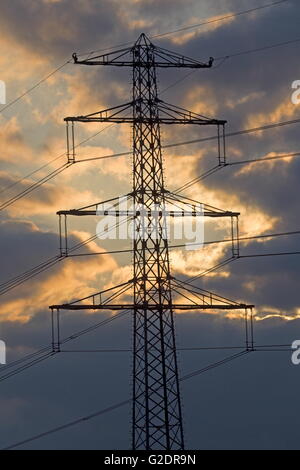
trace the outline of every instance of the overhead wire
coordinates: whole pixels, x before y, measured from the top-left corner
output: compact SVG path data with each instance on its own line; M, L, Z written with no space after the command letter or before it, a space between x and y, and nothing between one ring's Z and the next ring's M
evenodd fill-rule
M289 1L290 0L280 0L263 5L250 9L234 13L231 13L222 17L215 18L196 24L187 26L170 31L153 35L150 35L150 39L162 37L184 31L193 29L198 28L205 25L214 23L219 22L250 13L271 7L280 5ZM8 103L0 109L0 114L6 110L18 102L27 95L29 94L66 66L67 65L72 62L69 58L68 60L58 66L53 70L20 95ZM133 41L129 41L124 43L92 51L85 53L81 53L77 56L90 55L96 52L104 52L110 49L131 45ZM287 41L286 44L293 42L294 41Z
M300 156L300 152L295 152L293 153L259 158L232 162L228 161L222 165L218 165L204 172L203 174L199 175L178 188L176 188L174 192L180 192L184 191L192 186L197 183L202 181L216 172L232 166L238 165L242 165L254 163L262 163L266 161L274 161L283 159L299 157Z
M0 296L8 292L18 286L31 279L37 275L52 267L59 262L63 260L68 258L70 253L72 253L78 249L97 239L100 234L96 234L76 244L69 248L67 255L60 255L54 256L34 267L0 284ZM105 232L101 233L106 233L119 227L127 222L128 218L117 222ZM114 250L116 252L120 250ZM72 254L70 257L73 257Z
M292 120L283 121L272 124L262 126L254 128L245 129L229 133L226 133L226 137L233 137L241 135L254 133L270 129L296 124L300 122L300 118ZM162 145L162 149L167 149L181 146L210 141L216 140L220 137L217 135L206 137L187 141L177 142L172 144L168 144ZM130 150L126 152L124 152L117 154L108 154L104 156L98 157L92 157L92 160L98 160L106 158L111 158L129 155L133 154ZM88 161L87 159L82 161Z
M33 353L31 353L6 365L1 367L0 374L0 382L12 377L26 370L43 361L60 353L60 351L54 351L52 345L48 345ZM102 326L109 324L117 319L122 317L128 314L130 310L123 310L110 317L100 321L88 327L78 331L60 340L60 346L68 343L96 330ZM6 372L7 370L14 368L11 372ZM20 365L24 363L24 365Z
M300 39L294 39L296 40L287 41L269 46L264 47L237 53L217 58L217 60L222 60L239 55L241 55L244 53L256 52L260 51L264 49L268 49L300 41ZM246 14L251 12L286 2L290 0L282 0L278 2L275 2L251 9L246 10L235 14L226 15L223 19L230 17L238 16L242 14ZM14 101L18 101L23 96L41 84L67 64L71 61L67 61L41 80L29 90L20 97ZM41 168L30 173L26 176L2 189L0 193L14 186L38 171L48 165L52 162L62 157L63 155L57 157L47 164L42 166ZM122 156L130 154L130 152L123 152L123 153L88 159L80 160L81 161L88 161L108 158L118 156ZM188 29L200 26L205 24L218 21L222 21L222 18L217 18L197 25L187 26ZM166 91L171 87L176 85L187 77L183 77L178 81L172 84L162 91L162 93ZM163 33L163 35L172 34L175 32L182 30L181 29ZM152 36L153 38L161 36L161 34L159 35ZM7 106L11 106L14 102L7 104ZM2 210L1 207L0 205L0 210ZM106 48L102 50L107 50ZM54 174L53 178L56 176ZM39 187L40 185L36 186Z
M68 64L71 63L71 60L67 60L67 61L57 67L27 90L23 93L0 109L0 113L2 113L9 108L19 101L24 97L30 93L47 80L63 68Z
M19 193L7 200L0 204L0 211L5 209L17 201L41 186L58 175L65 170L77 162L74 162L68 162L62 165L58 168L54 170L29 186ZM22 182L28 178L42 169L50 165L50 164L66 155L66 153L64 152L46 164L42 166L36 170L23 177L11 184L3 188L2 192ZM109 124L92 135L81 141L73 147L75 149L81 146L97 136L115 124ZM79 160L82 161L89 161L88 160Z
M66 163L53 172L43 178L24 190L0 205L0 211L8 207L12 204L47 182L75 163L112 158L129 155L132 153L130 152L123 152L114 154L110 154L98 157L92 157L83 159L70 163ZM296 119L294 120L284 121L276 123L229 133L226 134L226 137L230 137L253 133L266 130L293 124L299 123L300 119ZM202 142L210 141L218 139L218 135L214 136L169 144L162 146L163 149L165 149ZM82 145L115 124L113 123L79 143L76 147ZM3 189L2 191L23 181L26 177L26 176ZM52 160L53 161L62 158L63 154ZM223 167L221 166L216 168L214 172L218 171ZM45 166L45 165L31 173L35 173Z
M108 407L102 409L96 412L74 420L41 433L10 445L1 450L10 450L32 442L41 438L46 437L57 432L61 431L90 420L115 410L131 403L132 401L131 399L127 399ZM197 376L235 360L249 353L251 351L242 351L242 352L235 354L220 361L211 364L203 368L194 371L180 378L179 381L182 382L194 377Z
M132 349L120 348L104 348L100 349L61 349L59 353L72 353L76 354L83 353L91 354L92 353L128 353L132 352ZM245 346L213 346L211 347L180 347L175 349L178 351L184 352L207 351L233 350L245 350ZM268 351L274 350L275 351L284 351L284 352L292 350L291 346L287 344L288 345L255 345L254 348L255 351L265 350Z
M132 403L132 399L127 399L108 407L107 407L83 417L78 418L67 423L48 430L12 444L1 449L3 450L11 450L21 446L32 442L55 433L69 428L88 421L105 414ZM251 350L244 350L240 352L233 355L227 357L219 361L212 363L205 367L191 372L183 376L179 379L180 383L190 379L229 363L246 355L250 353L255 351L257 349ZM265 349L257 350L258 352L267 351L282 351L282 349L273 349ZM278 347L274 344L274 348ZM206 349L205 347L200 349ZM290 352L290 349L286 350ZM289 346L287 345L281 345L284 346Z
M78 254L71 254L76 250L86 245L97 238L97 235L93 235L69 248L68 255L62 257L57 255L34 267L0 284L0 295L1 295L18 286L26 281L50 268L60 261L67 258L74 257L90 256L128 253L132 253L132 249L116 250L101 252L97 252ZM295 235L300 234L300 230L298 231L293 231L251 236L243 236L239 237L239 242L245 242L260 239L265 239L278 237ZM225 239L221 240L206 241L199 243L187 243L168 246L171 249L180 248L188 246L197 246L228 243L232 243L232 239ZM231 262L231 258L227 261Z
M271 7L277 6L284 3L286 3L290 0L279 0L274 2L273 2L256 7L246 10L238 12L232 13L205 21L197 24L189 25L164 33L160 33L150 36L150 39L159 38L167 36L173 34L197 28L209 24L211 24L234 18L240 16L251 13Z
M186 25L186 26L165 32L152 34L150 32L149 39L155 39L165 37L176 33L194 29L199 28L206 25L215 23L220 22L251 13L268 8L280 5L289 1L290 0L279 0L274 2L273 2L256 7L238 12L232 13L222 16L216 18L208 19L199 23L191 25ZM115 48L124 47L132 44L133 41L129 41L127 42L121 43L113 46L104 48L91 50L92 51L77 54L79 57L93 54L99 52L105 52Z

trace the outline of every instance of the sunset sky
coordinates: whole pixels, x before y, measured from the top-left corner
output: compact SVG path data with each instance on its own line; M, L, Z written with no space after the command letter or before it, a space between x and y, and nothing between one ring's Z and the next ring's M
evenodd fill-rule
M93 51L107 52L122 44L133 43L143 31L159 46L206 62L212 57L216 58L213 69L159 71L159 88L162 100L210 117L228 120L227 133L300 119L300 105L292 103L292 82L300 80L299 43L300 6L296 0L234 17L232 14L271 3L266 0L11 0L0 3L0 79L6 83L7 104L13 101L54 70L58 71L11 106L0 108L0 205L66 163L66 134L64 117L87 114L131 101L131 69L112 67L83 67L73 64L72 53L76 51L84 59ZM195 449L234 448L299 448L297 412L300 367L293 366L288 352L257 352L182 383L187 447ZM7 445L129 398L131 357L129 353L63 353L0 383L0 448ZM57 210L82 207L128 193L132 187L131 156L121 156L72 165L50 181L0 212L1 284L59 253ZM131 254L112 255L69 258L0 297L0 338L7 343L7 364L51 343L49 305L68 302L132 278ZM246 237L300 230L299 215L300 203L299 192L300 158L288 158L227 167L186 190L186 196L221 209L240 212L240 235ZM300 257L296 255L240 259L198 280L196 285L233 300L255 305L255 340L257 344L290 344L300 337ZM125 407L76 428L28 444L23 448L124 449L129 448L130 409ZM222 311L209 314L198 312L176 314L178 348L241 345L244 341L243 315ZM298 123L227 138L227 156L229 163L300 152ZM167 189L175 190L217 164L216 143L208 141L168 148L163 151ZM130 151L132 141L130 125L94 124L76 127L76 142L90 139L77 149L77 159L103 156ZM193 251L171 250L172 273L185 281L230 257L230 246L219 244ZM131 318L125 316L69 344L67 349L131 348ZM264 238L241 244L241 255L299 251L299 235L274 238ZM184 375L230 355L230 351L180 351L180 373ZM196 126L162 126L162 145L214 136L215 130ZM110 317L107 313L69 312L63 316L63 337ZM69 232L70 244L74 245L94 235L98 217L70 219ZM223 220L212 220L205 224L205 242L230 236L229 227ZM84 247L86 253L130 248L130 241L97 240ZM40 171L22 179L42 166ZM278 47L265 47L290 42Z

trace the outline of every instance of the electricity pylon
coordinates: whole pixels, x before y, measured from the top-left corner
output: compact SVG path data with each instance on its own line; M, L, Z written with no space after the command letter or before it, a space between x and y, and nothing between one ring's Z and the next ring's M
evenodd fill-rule
M198 303L194 301L185 304L173 303L173 288L181 294L185 288L190 295L193 290L176 281L171 275L170 268L166 207L168 203L176 203L186 215L195 216L195 202L165 190L160 128L160 124L192 124L218 127L218 160L220 165L225 164L225 139L224 128L226 121L209 118L164 102L158 98L156 68L210 68L213 63L212 57L206 64L153 45L145 35L141 34L134 46L80 61L74 53L74 62L81 65L124 66L132 67L133 90L131 101L120 106L83 116L65 118L67 125L69 162L75 162L74 122L96 122L131 123L133 130L133 190L128 196L133 202L133 210L130 214L134 222L133 259L133 279L116 287L68 304L50 306L51 310L72 309L132 310L134 330L133 346L132 449L150 449L179 450L184 449L184 440L174 324L174 311L197 309L246 309L252 306L237 303L205 291L196 292ZM238 213L223 211L204 205L204 215L212 217L231 217L233 234L234 221L238 219ZM60 217L70 215L97 215L96 205L75 210L59 212ZM111 303L112 299L127 294L132 289L133 303ZM238 257L238 229L233 237L233 255ZM61 243L61 255L67 255L67 244ZM102 297L107 291L110 295L105 302ZM54 348L59 348L59 341L53 341ZM120 216L115 206L113 214ZM109 216L110 211L104 213Z

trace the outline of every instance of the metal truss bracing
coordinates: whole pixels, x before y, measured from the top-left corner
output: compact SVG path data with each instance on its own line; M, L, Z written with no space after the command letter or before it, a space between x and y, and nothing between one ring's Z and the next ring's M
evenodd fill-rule
M133 245L133 279L121 285L71 303L51 306L51 310L125 310L130 309L133 313L133 362L132 419L132 449L137 450L183 450L184 446L181 399L175 337L174 312L181 310L245 310L247 323L247 313L253 306L231 301L206 291L196 291L173 278L170 271L169 248L166 216L177 217L181 213L193 217L198 215L195 208L197 203L165 189L160 124L188 124L204 126L216 126L218 131L218 164L225 164L225 121L207 117L164 102L158 96L156 71L158 67L209 68L214 63L211 57L206 64L153 45L143 33L133 46L104 55L81 60L74 54L74 62L83 65L108 65L132 67L133 93L132 100L120 106L82 116L65 118L67 129L67 153L69 162L75 162L75 151L74 122L107 122L132 124L133 137L133 190L128 196L133 200L133 209L124 213L115 201L112 213L117 217L132 217L134 230ZM60 246L61 256L68 256L67 215L81 216L98 214L96 205L60 212ZM233 256L238 256L238 213L220 210L204 204L203 215L211 217L231 217L232 243ZM53 334L53 349L59 348L59 334ZM176 203L176 209L168 210L168 205ZM59 314L51 316L59 324ZM109 210L102 215L110 214ZM251 337L248 332L248 343Z

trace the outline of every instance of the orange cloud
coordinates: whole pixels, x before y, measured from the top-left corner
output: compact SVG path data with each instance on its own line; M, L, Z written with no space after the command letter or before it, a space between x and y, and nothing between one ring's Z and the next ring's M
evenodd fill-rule
M0 56L1 79L6 82L8 91L8 99L12 98L10 95L10 84L15 86L16 82L20 87L20 83L24 86L23 82L29 78L32 79L33 74L37 73L42 74L50 71L46 69L49 67L49 58L46 56L41 56L33 50L30 50L24 46L21 42L17 42L14 37L3 34L0 37L0 47L1 51L11 51L11 54L7 54L1 53Z
M0 318L4 321L10 321L27 322L36 313L41 310L48 311L48 306L50 305L63 303L92 294L97 291L95 284L104 276L117 269L117 265L114 259L109 255L103 255L100 259L99 255L92 259L88 258L68 259L59 264L59 268L51 273L49 271L47 277L41 280L36 279L25 285L12 293L8 299L3 301L0 310Z
M208 117L213 118L218 114L218 110L219 106L215 95L211 89L207 87L199 86L193 86L187 93L185 97L185 101L184 108L188 109L194 112Z
M289 164L293 161L293 157L287 157L279 160L269 160L263 161L259 164L265 166L269 170L273 170L275 166L280 166L282 170L286 168L287 169ZM234 173L234 177L237 177L241 175L255 173L259 171L259 167L257 163L253 162L246 165L241 168L241 169ZM278 152L269 152L261 157L261 158L265 158L274 157L282 155L282 153ZM293 153L292 151L288 153Z
M22 161L28 162L33 159L34 152L24 138L21 126L18 119L15 117L13 117L5 122L3 118L0 119L0 150L1 160L6 162L15 163L21 159L22 157Z
M196 17L191 17L186 24L187 27L199 24L196 30L188 31L183 31L170 36L170 40L173 44L180 45L184 44L202 35L216 30L235 21L235 18L230 18L222 19L225 15L216 15L205 19ZM231 12L227 12L226 16L232 14ZM221 19L223 21L217 21ZM201 23L207 23L202 25Z
M45 214L54 214L65 205L75 207L79 207L91 204L95 202L95 197L90 190L81 191L76 189L71 186L63 185L59 185L56 178L56 184L45 183L45 184L19 200L10 205L6 209L11 216L20 218L21 217ZM5 179L5 185L13 184L16 180L8 175L4 172L0 172L0 179ZM27 189L31 183L28 181L22 181L17 187L19 193ZM5 192L1 196L1 203L4 203L9 200L12 196Z
M300 307L295 309L296 310L285 310L269 306L262 306L260 307L255 309L255 314L254 319L258 322L263 321L274 318L279 318L284 321L292 321L300 318Z
M170 256L172 267L173 270L181 274L193 277L203 272L219 263L219 262L223 257L226 249L225 245L220 245L215 246L201 247L196 250L192 251L178 250L171 251ZM208 275L212 276L226 276L226 271L222 271L222 273L218 272L213 272Z
M278 105L272 110L268 112L264 112L253 114L249 116L246 123L245 128L254 128L263 126L267 124L271 124L291 119L296 115L298 115L298 107L291 102L290 97L288 100L284 101ZM258 131L255 135L262 136L262 131Z

